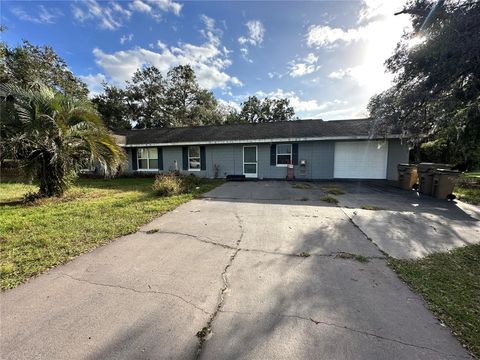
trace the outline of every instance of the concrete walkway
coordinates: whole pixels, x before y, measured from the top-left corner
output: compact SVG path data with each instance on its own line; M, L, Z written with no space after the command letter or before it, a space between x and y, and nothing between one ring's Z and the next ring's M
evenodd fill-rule
M228 183L207 194L207 198L192 201L144 226L138 233L124 237L1 295L1 359L8 359L293 359L462 359L470 357L447 329L439 324L418 296L412 293L385 264L384 256L373 242L352 221L345 209L318 201L319 189L294 189L286 182ZM369 259L367 263L345 258L346 253L362 255Z

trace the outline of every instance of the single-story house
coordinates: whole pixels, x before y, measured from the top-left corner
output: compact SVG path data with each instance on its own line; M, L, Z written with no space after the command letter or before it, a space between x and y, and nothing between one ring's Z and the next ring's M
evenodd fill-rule
M120 131L116 133L117 140L128 154L127 173L151 173L166 172L176 170L189 174L212 178L217 177L222 178L228 175L244 175L249 178L268 179L285 179L287 174L287 164L293 164L295 178L308 180L321 179L397 179L397 164L409 161L409 147L400 137L400 132L373 136L371 131L375 123L370 119L355 119L330 121L316 120L301 120L272 123L223 125L176 128L158 128Z

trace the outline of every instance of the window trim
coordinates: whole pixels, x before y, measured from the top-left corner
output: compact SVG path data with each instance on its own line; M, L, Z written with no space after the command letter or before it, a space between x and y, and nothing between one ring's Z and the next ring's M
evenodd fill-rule
M187 146L187 155L188 167L188 171L201 171L202 164L201 163L201 147L198 145ZM198 147L199 151L199 155L198 157L196 156L191 157L190 154L190 148L192 148L193 147ZM190 159L198 159L199 167L200 168L190 168Z
M137 171L147 171L145 172L152 171L157 171L159 170L158 163L159 158L158 157L158 148L154 147L139 147L141 148L137 148L137 160L136 158L137 164ZM157 149L157 158L150 158L149 155L150 155L148 149ZM157 160L157 167L155 168L150 168L150 160ZM147 168L141 168L140 165L140 160L147 160ZM140 149L144 150L148 150L144 152L148 155L145 157L140 158L139 155L139 151Z
M289 164L279 164L278 161L278 156L281 155L289 155L290 157L290 163L291 165L293 162L293 144L291 143L281 143L276 145L276 156L275 158L277 167L287 167ZM290 147L290 153L279 153L278 151L279 145L289 145Z

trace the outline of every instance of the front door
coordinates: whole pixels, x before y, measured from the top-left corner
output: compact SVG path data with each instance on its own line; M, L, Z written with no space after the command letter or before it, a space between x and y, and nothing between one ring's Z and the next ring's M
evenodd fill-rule
M257 171L257 159L258 157L257 146L253 145L255 146L244 146L243 149L243 174L248 178L255 178L258 176Z

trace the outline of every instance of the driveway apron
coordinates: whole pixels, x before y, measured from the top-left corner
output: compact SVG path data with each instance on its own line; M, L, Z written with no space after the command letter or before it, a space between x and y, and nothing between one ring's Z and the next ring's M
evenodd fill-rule
M421 298L410 291L386 265L384 254L353 221L345 209L319 201L321 193L315 189L295 189L287 182L248 182L244 183L227 183L205 195L203 199L194 200L142 227L139 232L126 236L48 272L14 289L1 294L1 359L333 359L469 359L469 355L445 327L440 324L426 308Z

